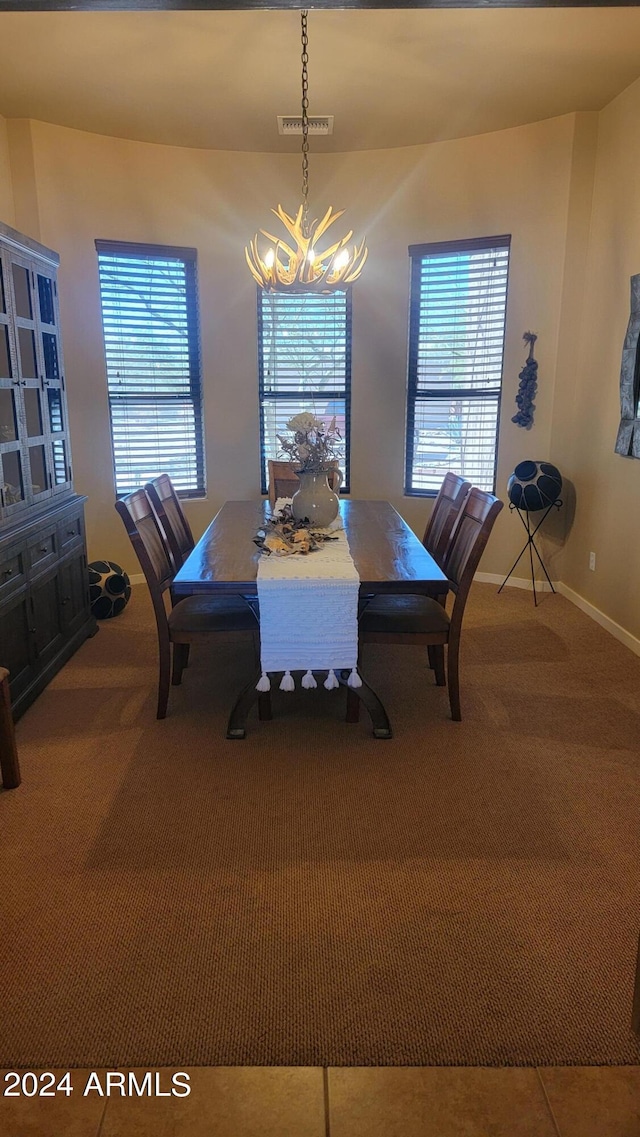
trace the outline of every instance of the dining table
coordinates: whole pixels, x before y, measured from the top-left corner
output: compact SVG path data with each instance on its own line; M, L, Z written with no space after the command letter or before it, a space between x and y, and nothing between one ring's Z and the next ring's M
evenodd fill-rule
M340 499L340 513L351 555L360 580L359 595L361 605L375 594L418 594L440 597L448 591L448 580L433 558L398 512L388 501ZM253 599L257 598L257 575L261 552L253 539L274 511L268 500L226 501L175 575L171 592L176 601L186 596L205 594L220 596L234 594ZM239 694L228 719L227 739L245 738L247 716L253 705L261 700L260 718L270 718L269 700L256 689L259 671ZM361 687L349 688L349 706L353 707L354 693L370 714L374 738L391 738L392 730L387 713L380 698L363 678ZM336 676L346 686L348 676L347 671ZM357 721L357 713L348 712L346 721Z

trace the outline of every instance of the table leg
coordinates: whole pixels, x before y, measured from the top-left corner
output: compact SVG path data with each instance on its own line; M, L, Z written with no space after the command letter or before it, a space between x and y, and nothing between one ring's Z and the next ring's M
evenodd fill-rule
M347 687L347 722L358 721L354 696L364 705L370 716L372 723L374 738L392 738L392 729L384 707L380 699L370 686L362 679L362 687L354 688L349 687L347 681L351 672L347 669L338 673L338 677L341 683Z
M226 737L231 740L245 739L246 733L246 719L253 705L258 702L259 717L262 721L271 719L271 708L269 694L262 694L255 688L261 673L257 672L251 682L242 690L232 710L228 721ZM340 682L348 688L348 704L352 709L352 715L357 704L355 698L364 705L371 718L374 738L392 738L392 729L382 702L369 685L363 681L360 688L349 688L347 682L351 670L347 669L336 673ZM357 715L346 721L358 721Z
M254 704L260 700L259 707L260 718L271 717L269 701L268 714L264 714L266 710L264 698L257 689L256 685L260 677L261 672L257 671L250 683L241 691L231 712L228 722L226 737L231 740L244 739L246 732L246 722L248 714Z

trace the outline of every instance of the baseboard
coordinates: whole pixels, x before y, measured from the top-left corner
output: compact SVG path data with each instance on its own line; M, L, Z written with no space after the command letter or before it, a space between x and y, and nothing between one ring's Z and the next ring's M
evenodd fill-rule
M557 592L562 595L602 627L636 655L640 656L640 640L598 609L579 594L561 581L554 581L554 587ZM477 582L501 585L504 578L497 574L478 572L474 578ZM506 586L532 590L531 579L510 577ZM550 586L547 581L542 582L536 581L536 590L540 592L551 592Z
M499 586L503 584L504 580L503 576L492 573L477 572L474 577L475 580L481 583L495 584ZM532 592L532 583L530 578L522 578L508 577L507 586L528 590ZM536 591L541 592L545 591L550 592L551 588L548 582L536 580ZM560 590L557 582L554 582L554 588L558 591Z
M557 590L618 640L636 654L640 656L640 640L589 602L568 586L561 582L557 585Z
M145 575L141 573L139 574L129 574L129 580L131 585L144 584L146 580Z

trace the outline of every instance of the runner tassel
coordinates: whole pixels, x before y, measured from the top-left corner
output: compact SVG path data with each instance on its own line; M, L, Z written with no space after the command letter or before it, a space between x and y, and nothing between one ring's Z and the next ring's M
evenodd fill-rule
M324 687L329 690L339 687L339 682L337 678L333 669L330 669L326 679L324 682Z
M317 688L317 683L315 679L311 670L309 668L302 678L301 682L301 686L306 689Z
M281 690L286 691L293 691L295 688L295 681L288 669L284 674L279 686Z
M356 667L354 667L351 672L347 681L347 685L352 688L358 688L362 686L362 681L359 675Z
M266 672L262 672L261 678L256 685L256 689L261 693L268 692L271 688L271 684L269 676Z

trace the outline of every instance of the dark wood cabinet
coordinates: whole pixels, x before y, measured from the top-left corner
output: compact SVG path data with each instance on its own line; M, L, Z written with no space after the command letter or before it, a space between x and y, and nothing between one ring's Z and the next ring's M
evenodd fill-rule
M64 371L57 290L58 254L0 223L0 665L9 669L12 704L15 717L21 713L96 626L90 611L83 508L85 499L73 493Z

